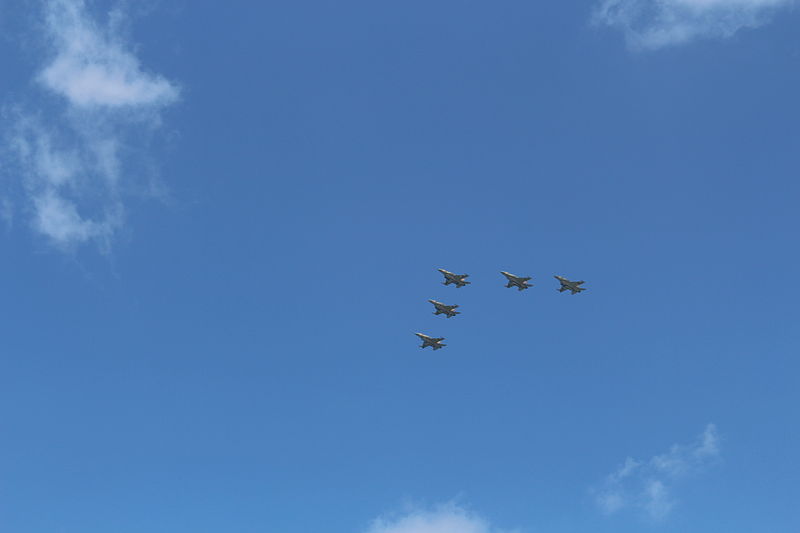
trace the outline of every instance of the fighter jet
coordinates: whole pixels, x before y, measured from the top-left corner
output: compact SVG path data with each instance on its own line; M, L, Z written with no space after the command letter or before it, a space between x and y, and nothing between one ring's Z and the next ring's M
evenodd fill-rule
M447 345L440 343L445 338L433 338L423 334L419 333L415 333L424 343L419 347L423 349L429 345L435 351Z
M573 295L587 289L580 287L585 281L571 281L563 277L556 275L555 278L559 281L561 285L558 292L563 292L569 289Z
M519 277L504 271L500 272L507 278L508 282L506 285L507 289L516 286L520 292L521 291L531 287L532 285L526 283L533 278L529 277Z
M442 269L438 269L439 272L443 274L445 278L443 285L456 284L457 289L471 283L464 280L469 274L458 275L448 271Z
M447 319L461 313L454 310L460 306L456 305L447 305L437 301L433 300L427 300L435 306L436 310L433 314L437 315L442 314L446 314Z

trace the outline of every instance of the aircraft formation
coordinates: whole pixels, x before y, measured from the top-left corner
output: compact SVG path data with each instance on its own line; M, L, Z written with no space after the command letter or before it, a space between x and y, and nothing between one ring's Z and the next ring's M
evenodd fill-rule
M500 273L507 279L506 288L516 288L521 291L532 287L531 277L517 276L508 272L502 271ZM464 279L470 275L466 274L455 274L443 269L437 269L444 277L443 285L454 285L459 289L472 283ZM573 295L586 290L583 286L584 281L572 281L564 277L557 275L553 277L560 282L559 292L570 291ZM461 313L455 310L459 305L448 305L432 299L428 301L435 307L434 315L444 314L449 319ZM422 342L420 348L424 349L429 346L435 351L445 346L443 337L433 337L420 333L415 333Z

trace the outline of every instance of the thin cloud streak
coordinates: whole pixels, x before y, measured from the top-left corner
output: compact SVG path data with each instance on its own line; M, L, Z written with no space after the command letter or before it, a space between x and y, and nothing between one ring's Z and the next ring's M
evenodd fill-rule
M3 222L6 228L6 230L10 230L13 226L14 218L14 211L12 202L8 198L4 197L0 201L0 218Z

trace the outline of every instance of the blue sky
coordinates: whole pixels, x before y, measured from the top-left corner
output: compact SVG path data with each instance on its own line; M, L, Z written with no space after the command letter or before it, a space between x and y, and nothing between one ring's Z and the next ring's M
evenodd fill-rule
M298 532L359 533L790 532L800 530L798 446L798 253L800 14L791 0L589 0L578 2L228 2L108 2L0 0L0 143L0 294L0 530L16 533ZM558 293L554 273L586 281L587 292L575 296ZM533 277L534 288L523 292L505 289L500 270ZM471 275L470 287L443 287L437 267ZM415 331L447 338L444 351L420 350ZM458 318L433 316L429 298L461 305Z

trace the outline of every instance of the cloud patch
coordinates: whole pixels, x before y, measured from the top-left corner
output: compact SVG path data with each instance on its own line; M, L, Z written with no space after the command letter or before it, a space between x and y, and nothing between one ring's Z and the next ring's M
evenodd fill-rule
M161 76L145 72L136 57L128 50L128 46L117 38L119 26L124 23L124 16L118 11L112 12L108 26L104 29L87 16L84 0L49 0L46 9L46 27L50 43L55 52L53 59L39 74L38 81L49 90L66 98L72 107L100 107L164 106L173 102L178 98L178 88Z
M10 164L3 171L22 187L15 203L21 204L16 211L26 215L30 226L58 248L69 251L84 243L93 242L103 250L108 249L116 233L123 227L125 218L124 194L134 188L136 160L145 157L148 141L161 125L161 111L179 99L179 87L159 75L147 72L122 36L127 19L123 11L113 10L104 26L91 17L83 0L46 0L42 5L44 17L43 31L48 50L47 58L35 78L36 85L53 98L7 105L3 113L6 125L3 152Z
M431 509L414 509L400 516L384 517L374 520L365 533L513 533L509 531L504 532L495 528L484 519L456 504L450 503Z
M730 37L742 29L758 27L770 21L779 9L795 5L796 0L602 0L593 13L593 23L622 30L630 49L651 50L684 44L699 39L721 39Z
M610 474L599 488L594 490L595 501L598 507L604 514L611 515L626 509L634 509L640 511L653 520L661 520L670 514L676 503L672 493L673 485L683 479L700 473L709 465L718 460L720 456L718 431L713 424L708 424L703 432L693 443L686 445L675 444L667 452L654 456L648 460L639 460L628 457L620 467Z

